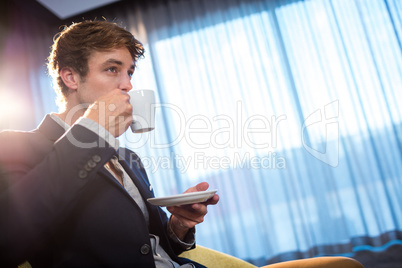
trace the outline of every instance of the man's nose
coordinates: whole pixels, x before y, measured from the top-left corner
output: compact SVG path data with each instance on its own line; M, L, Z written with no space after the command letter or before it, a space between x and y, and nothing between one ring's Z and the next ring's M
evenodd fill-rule
M131 81L131 77L128 75L124 75L121 80L120 83L120 84L119 88L124 91L128 92L129 91L133 88Z

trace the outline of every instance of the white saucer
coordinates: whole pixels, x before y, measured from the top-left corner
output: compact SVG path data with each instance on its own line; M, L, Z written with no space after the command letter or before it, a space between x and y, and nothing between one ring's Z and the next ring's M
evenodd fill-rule
M147 201L153 205L160 206L174 206L190 204L204 202L213 197L217 190L210 190L208 191L201 191L197 192L185 193L177 195L167 196L169 197L151 198L147 199Z

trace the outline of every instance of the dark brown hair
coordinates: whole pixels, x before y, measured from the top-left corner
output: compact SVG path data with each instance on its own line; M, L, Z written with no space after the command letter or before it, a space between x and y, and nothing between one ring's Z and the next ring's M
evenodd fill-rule
M55 36L51 52L49 57L47 66L49 74L52 75L54 87L58 96L58 104L64 106L69 90L62 80L59 73L62 68L67 67L72 68L84 79L88 72L88 60L94 51L106 51L123 47L127 48L132 57L135 65L139 58L143 56L144 52L143 45L128 31L115 23L104 21L83 21L85 22L74 23L70 26L65 28Z

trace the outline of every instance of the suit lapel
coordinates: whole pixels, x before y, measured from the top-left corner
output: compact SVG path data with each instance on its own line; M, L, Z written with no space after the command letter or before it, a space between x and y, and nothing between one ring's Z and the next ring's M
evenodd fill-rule
M120 148L118 153L121 157L119 161L135 184L140 192L148 209L149 215L149 232L160 237L161 245L165 250L174 260L178 261L176 255L171 247L166 231L165 233L167 221L166 216L161 209L157 206L152 205L146 201L149 198L155 197L145 171L142 166L140 159L136 154L129 150L124 148Z
M115 186L120 188L125 191L124 187L120 184L116 178L104 167L101 167L98 172L103 176L112 181Z
M153 197L153 193L150 185L147 179L142 172L141 173L136 164L130 167L126 160L119 160L119 161L129 176L131 178L141 194L144 200Z
M160 217L157 206L152 205L146 201L149 197L150 198L154 197L154 193L148 179L145 171L142 166L140 159L137 155L128 149L124 148L120 148L118 151L119 157L119 162L123 167L138 189L148 209L151 218L156 216ZM151 222L161 222L160 218L156 221L151 219Z

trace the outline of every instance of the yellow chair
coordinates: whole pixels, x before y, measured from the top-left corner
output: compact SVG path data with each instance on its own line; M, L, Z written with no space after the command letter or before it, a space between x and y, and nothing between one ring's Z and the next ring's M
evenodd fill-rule
M233 256L220 252L198 245L197 244L196 248L182 253L180 257L188 258L209 268L254 268L258 267ZM330 268L363 268L363 265L353 259L345 257L319 257L315 258L312 258L278 263L265 266L262 268L323 268L321 267Z
M257 267L247 262L233 256L217 251L198 245L196 245L196 248L188 251L186 251L178 256L192 260L205 266L209 268L215 268L213 267L220 268L254 268Z

